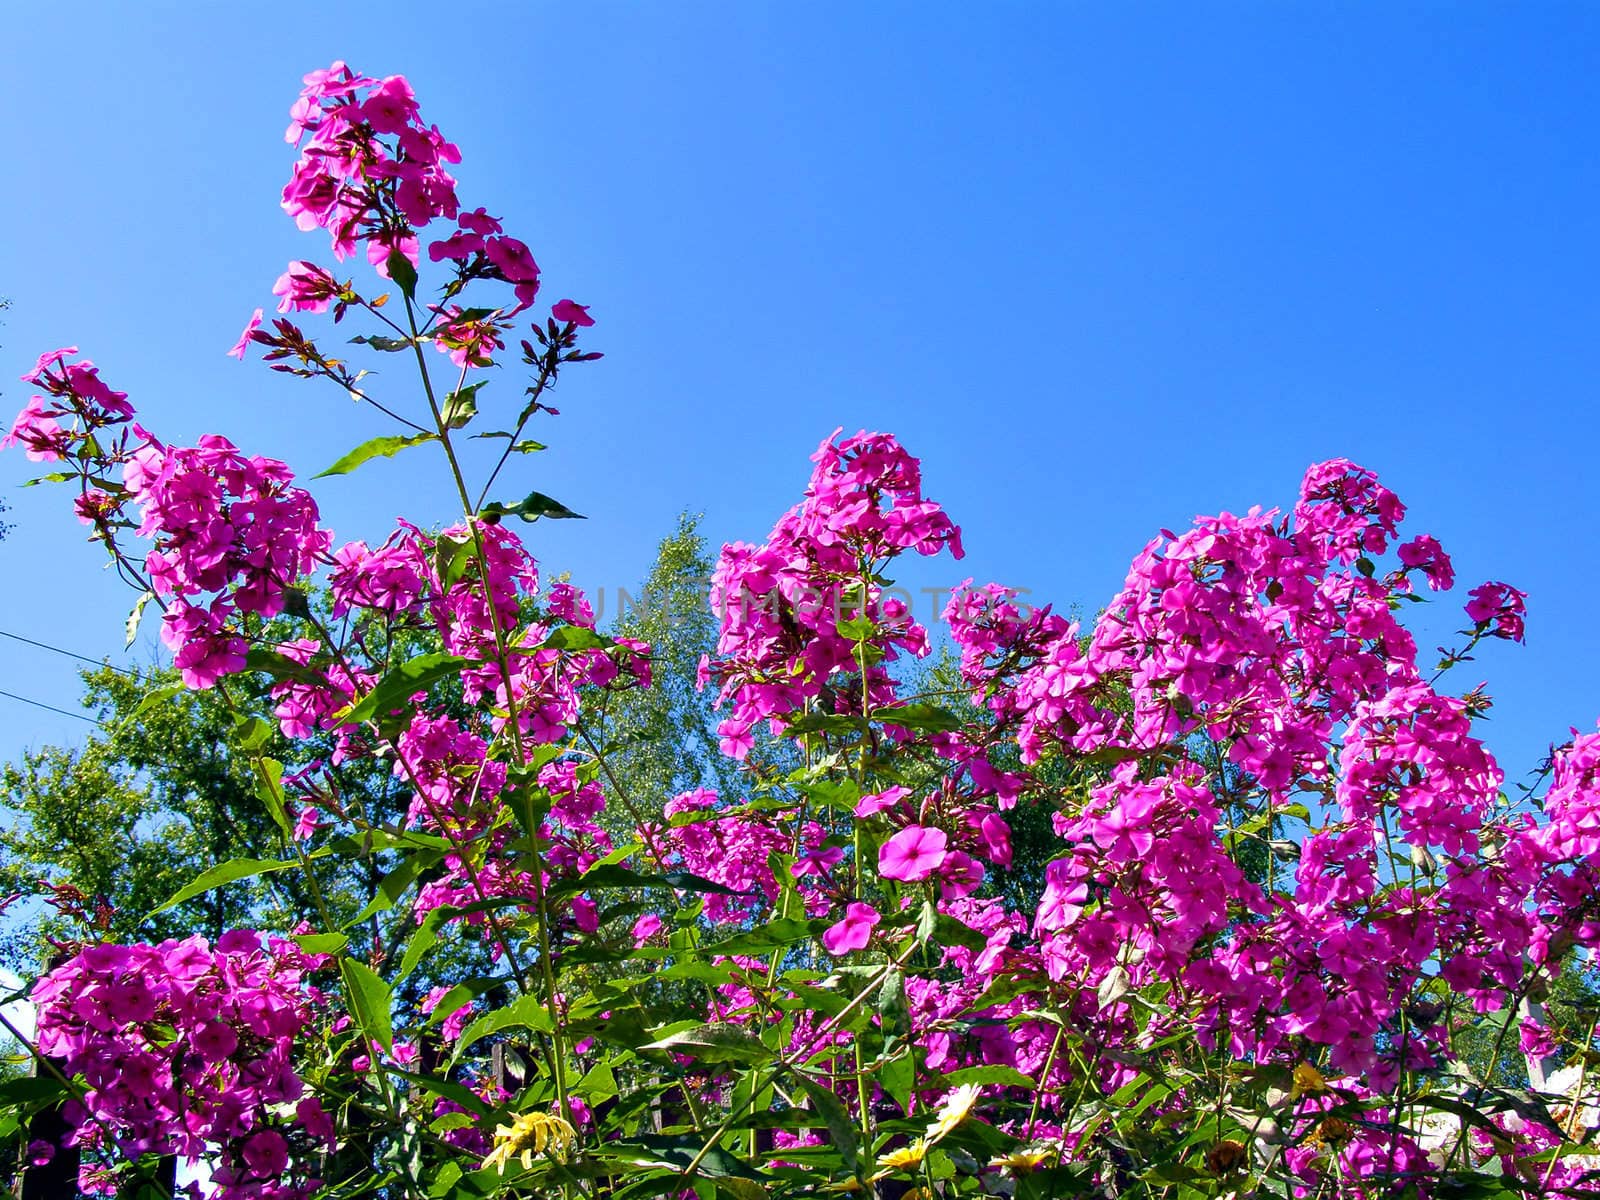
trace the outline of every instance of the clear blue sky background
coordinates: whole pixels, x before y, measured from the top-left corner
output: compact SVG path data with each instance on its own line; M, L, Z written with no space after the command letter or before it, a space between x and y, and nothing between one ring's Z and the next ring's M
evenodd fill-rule
M1600 12L1588 5L797 5L750 3L497 5L443 17L438 6L38 5L12 24L0 54L10 165L0 197L0 292L15 302L0 335L0 371L13 380L41 349L77 342L169 441L215 430L310 474L383 427L337 395L222 356L289 258L327 258L325 237L297 234L277 203L293 155L280 137L301 73L342 56L367 74L407 73L429 117L462 145L461 192L529 241L546 272L547 296L592 303L604 362L563 382L545 453L520 476L591 517L533 530L538 556L594 589L635 582L678 509L704 510L712 539L759 539L799 491L815 443L837 425L895 430L924 461L929 489L966 529L969 560L918 572L918 585L994 577L1091 611L1111 596L1143 541L1202 512L1289 503L1306 464L1342 454L1376 469L1455 556L1463 595L1430 611L1424 643L1443 641L1471 584L1502 577L1531 593L1528 647L1493 646L1459 676L1498 695L1493 742L1514 772L1600 711L1595 502ZM0 628L116 657L128 601L51 489L14 490L29 464L8 454L0 478L17 529L0 547ZM381 538L399 513L427 523L451 517L450 497L409 457L316 485L327 518L344 537ZM0 687L70 708L77 688L69 661L0 640ZM1 698L1 752L87 728ZM493 388L511 405L522 385L508 370ZM16 383L3 385L7 415L27 398Z

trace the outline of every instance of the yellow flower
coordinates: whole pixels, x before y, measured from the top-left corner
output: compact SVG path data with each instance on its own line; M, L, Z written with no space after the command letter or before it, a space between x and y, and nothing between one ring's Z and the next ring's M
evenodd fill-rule
M1297 1099L1304 1095L1318 1095L1328 1090L1326 1081L1322 1074L1311 1064L1302 1062L1296 1065L1293 1071L1291 1094L1291 1100Z
M920 1166L929 1148L926 1139L918 1139L905 1147L889 1152L878 1159L879 1171L871 1178L874 1182L898 1170L910 1170Z
M511 1126L499 1125L495 1131L495 1146L482 1164L484 1168L495 1166L503 1173L510 1161L519 1157L524 1168L531 1168L534 1154L546 1154L563 1161L566 1151L576 1139L576 1131L570 1123L559 1115L540 1112L527 1112L516 1116Z
M1016 1174L1026 1174L1038 1169L1055 1158L1057 1152L1054 1147L1042 1146L1021 1147L1009 1154L997 1157L989 1162L989 1167L1007 1169Z
M933 1123L928 1126L927 1139L930 1144L940 1140L968 1118L980 1095L980 1086L972 1084L965 1084L955 1089L940 1108Z

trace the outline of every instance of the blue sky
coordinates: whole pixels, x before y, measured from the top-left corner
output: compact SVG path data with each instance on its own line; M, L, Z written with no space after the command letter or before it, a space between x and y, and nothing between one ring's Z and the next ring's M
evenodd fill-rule
M312 474L384 427L337 395L222 356L289 258L327 258L324 237L298 234L276 203L293 156L280 137L301 73L342 57L367 74L408 74L427 115L461 145L460 192L528 240L545 271L547 294L592 304L604 361L563 381L544 453L513 481L555 495L591 519L535 527L535 553L593 589L634 583L679 509L704 510L710 538L758 540L799 493L815 443L837 426L892 429L924 460L928 489L965 528L969 559L919 569L916 585L994 578L1091 612L1111 596L1143 541L1202 512L1290 503L1306 464L1345 455L1377 470L1453 555L1463 584L1505 578L1531 593L1528 646L1491 646L1458 677L1498 696L1490 740L1514 773L1600 711L1595 489L1600 75L1600 14L1590 6L901 4L815 6L745 3L503 5L441 19L437 5L263 10L165 4L36 6L0 46L0 92L14 163L0 197L0 292L14 301L0 334L0 377L14 380L43 348L78 343L168 441L215 431ZM29 463L0 458L0 486L17 529L0 546L0 628L120 661L125 596L51 489L15 490ZM339 535L380 539L400 513L427 524L454 515L433 464L409 456L314 486ZM77 687L70 661L0 639L3 688L71 708ZM0 698L0 751L79 735L82 725ZM1457 624L1454 600L1429 610L1420 639L1433 646ZM511 405L523 385L509 370L491 386ZM8 415L28 394L0 383Z

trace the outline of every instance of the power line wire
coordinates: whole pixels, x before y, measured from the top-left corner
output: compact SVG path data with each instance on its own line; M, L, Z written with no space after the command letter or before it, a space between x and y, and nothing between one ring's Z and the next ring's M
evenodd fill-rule
M23 703L61 715L81 720L100 727L102 723L94 718L60 708L1 689L0 695Z
M27 644L100 667L104 667L130 677L137 677L138 673L117 667L102 659L95 659L58 646L0 629L0 636L19 642Z

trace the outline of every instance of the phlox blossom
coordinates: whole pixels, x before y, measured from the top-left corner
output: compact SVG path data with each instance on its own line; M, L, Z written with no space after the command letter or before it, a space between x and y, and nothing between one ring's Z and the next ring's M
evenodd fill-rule
M844 918L826 930L821 938L824 947L831 955L840 956L854 950L865 949L870 939L872 930L879 922L880 916L872 906L861 902L851 902L847 906Z
M879 866L880 874L885 878L908 882L920 881L931 877L944 862L948 851L948 838L943 830L920 826L912 826L894 835L880 850Z

